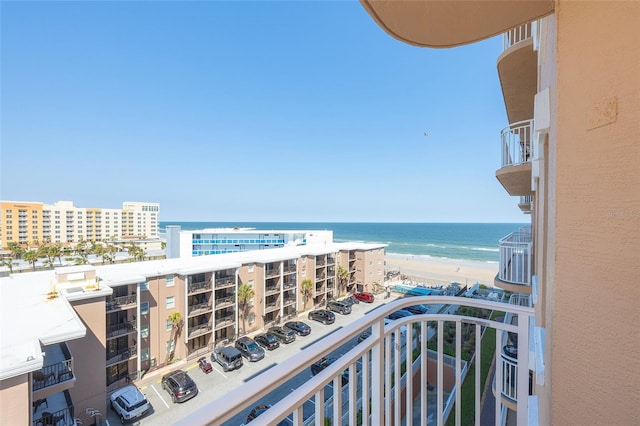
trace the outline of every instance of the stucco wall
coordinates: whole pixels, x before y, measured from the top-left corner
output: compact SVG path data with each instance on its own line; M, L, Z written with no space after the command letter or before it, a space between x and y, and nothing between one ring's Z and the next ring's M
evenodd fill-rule
M552 329L551 386L553 392L551 424L590 424L623 425L640 424L640 334L638 330L640 291L637 281L640 274L640 54L639 40L640 2L589 2L559 1L556 10L557 24L557 138L555 150L556 162L555 284L552 289L554 300Z

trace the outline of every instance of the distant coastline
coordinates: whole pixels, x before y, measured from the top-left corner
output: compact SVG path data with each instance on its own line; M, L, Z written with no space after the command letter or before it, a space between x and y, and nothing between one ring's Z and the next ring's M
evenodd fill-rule
M220 228L246 227L269 230L333 230L335 242L354 241L375 242L388 244L387 253L394 256L417 256L425 260L434 259L442 260L483 262L489 264L496 264L499 260L498 240L513 232L518 231L526 223L395 223L295 222L194 222L163 221L159 224L162 232L167 225L179 225L184 230L193 230L209 228Z

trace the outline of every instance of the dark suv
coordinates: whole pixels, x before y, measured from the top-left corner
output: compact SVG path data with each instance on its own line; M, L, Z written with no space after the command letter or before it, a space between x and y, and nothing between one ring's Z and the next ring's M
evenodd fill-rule
M320 322L324 324L333 324L335 321L335 314L329 310L323 309L315 310L308 313L308 319L313 320Z
M215 348L211 356L211 361L217 362L222 367L225 372L228 371L238 369L243 366L242 354L239 350L233 347L229 346L224 346L226 347Z
M238 338L235 343L235 348L239 350L249 361L254 362L258 361L264 358L265 352L254 340L246 336Z
M179 402L183 402L194 397L198 394L198 389L195 383L188 374L188 373L182 370L176 370L162 377L162 388L170 394L174 403Z
M327 303L327 308L332 311L337 312L341 314L346 315L351 313L351 306L343 302L339 301L332 300Z
M269 328L268 332L272 334L279 340L283 343L290 343L296 340L296 335L294 331L290 329L278 326Z

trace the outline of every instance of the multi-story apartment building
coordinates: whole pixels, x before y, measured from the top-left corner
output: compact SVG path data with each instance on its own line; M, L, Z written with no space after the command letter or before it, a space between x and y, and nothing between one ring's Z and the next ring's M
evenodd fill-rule
M496 132L495 144L500 144L501 158L497 158L496 178L521 209L531 215L531 226L500 240L500 270L495 284L514 293L512 304L458 300L426 296L423 303L457 303L506 312L505 322L483 321L485 326L496 331L493 391L497 399L487 407L494 417L489 424L480 410L480 376L475 375L475 400L465 401L459 393L465 370L455 356L455 387L445 396L442 369L444 361L439 348L437 373L427 373L425 355L415 361L418 374L398 377L400 353L389 346L389 337L398 327L381 327L381 316L411 302L394 302L392 306L369 314L369 319L341 330L323 343L295 356L287 366L271 368L268 382L261 378L259 389L251 382L187 417L179 424L220 423L259 401L262 395L302 370L311 361L355 337L363 327L370 326L374 338L353 348L332 365L332 375L316 376L281 403L262 414L261 421L275 423L287 417L300 424L305 402L324 404L324 386L338 383L343 370L348 369L350 380L335 406L314 412L316 425L328 418L335 423L392 424L432 421L442 424L442 416L451 415L460 420L462 404L475 413L474 424L595 425L628 425L640 423L639 333L637 327L640 293L635 282L640 274L640 42L640 2L582 2L566 0L516 1L394 1L360 0L367 12L384 31L402 42L421 47L453 47L503 34L504 48L496 61L508 119L505 129ZM437 337L441 342L443 317L435 315L416 320L403 320L406 325L429 319L438 325ZM356 360L371 370L353 385ZM445 320L474 326L479 337L479 327L455 314ZM438 402L427 411L429 394ZM419 393L415 403L405 395ZM424 389L431 382L436 390Z
M337 269L341 259L354 259L353 280L365 290L372 290L384 271L384 244L332 243L324 245L307 245L206 256L100 266L83 265L15 275L0 279L2 298L2 330L0 368L0 408L3 420L13 424L73 424L76 418L88 425L107 410L106 399L110 392L140 378L142 373L166 365L174 358L189 359L211 352L214 346L229 343L239 335L281 322L307 309L324 305L327 299L347 290L338 288ZM251 286L254 295L245 303L237 296L242 285ZM306 295L302 290L302 282L312 280L312 291ZM9 327L10 322L20 323L20 327Z
M159 203L124 202L121 209L86 208L76 207L69 201L60 201L50 205L39 202L25 202L3 201L0 204L0 239L3 249L11 242L29 244L34 241L50 241L54 243L72 243L80 241L97 241L118 240L123 238L152 239L159 239Z
M197 230L180 231L180 227L168 226L166 236L168 257L178 257L175 253L179 253L180 257L186 257L239 252L243 251L258 250L312 244L327 244L333 242L333 231L329 230L260 230L253 228L221 228ZM176 250L175 244L179 245Z

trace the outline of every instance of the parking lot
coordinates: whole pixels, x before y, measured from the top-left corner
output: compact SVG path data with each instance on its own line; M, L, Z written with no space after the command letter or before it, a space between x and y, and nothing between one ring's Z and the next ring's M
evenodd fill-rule
M161 376L156 376L140 383L139 388L147 397L152 406L152 412L132 424L149 425L162 425L171 424L197 409L218 398L222 397L230 390L236 388L277 364L286 360L294 354L302 350L337 329L372 310L393 299L384 300L382 294L372 303L361 303L353 305L351 314L347 315L336 314L335 324L328 325L308 320L306 314L298 318L312 327L312 333L307 336L297 336L295 342L288 344L281 344L279 348L266 352L264 359L257 362L248 362L245 358L243 367L238 370L224 372L219 364L212 362L213 371L208 374L203 373L198 366L196 359L176 367L186 370L198 386L199 395L181 404L173 404L170 395L162 389ZM310 369L307 369L269 395L262 403L273 404L312 377ZM250 407L225 424L237 426L246 422ZM336 357L341 355L356 344L356 340L336 350L330 355ZM121 423L114 412L108 408L107 419L112 425ZM311 405L308 410L314 410ZM206 359L211 360L209 354Z

